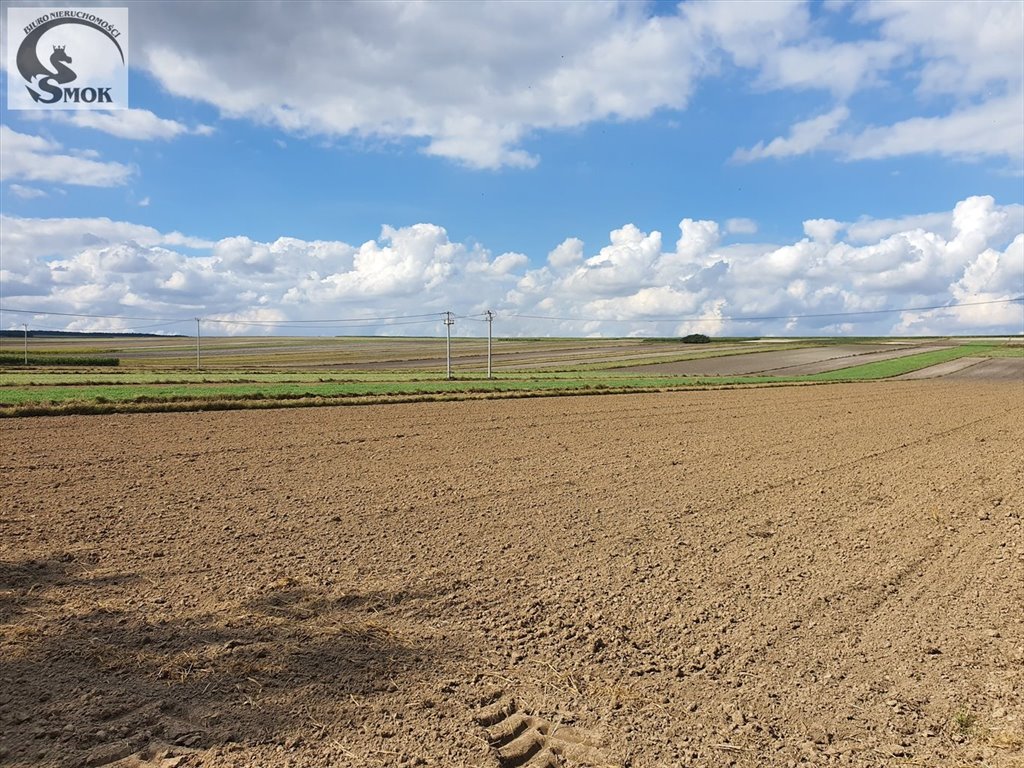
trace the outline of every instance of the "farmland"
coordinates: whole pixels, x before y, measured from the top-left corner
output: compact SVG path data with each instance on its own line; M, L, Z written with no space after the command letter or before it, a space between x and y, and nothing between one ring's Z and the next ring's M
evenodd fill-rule
M0 369L0 416L277 407L491 397L509 397L649 391L717 387L869 380L913 374L917 376L946 375L941 366L965 359L947 371L951 375L1024 381L1024 347L1017 341L1002 339L728 340L692 345L669 340L613 339L498 339L494 344L492 378L486 378L486 342L479 339L453 339L451 380L446 375L444 339L414 338L207 338L198 356L195 340L179 337L39 338L31 339L28 365L9 364ZM76 357L117 361L118 366L62 366ZM9 337L0 359L20 361Z
M1024 464L1024 411L1020 382L939 379L586 397L393 404L343 408L7 418L2 424L3 513L0 529L0 763L11 766L494 766L779 766L803 764L886 766L1019 766L1024 749Z

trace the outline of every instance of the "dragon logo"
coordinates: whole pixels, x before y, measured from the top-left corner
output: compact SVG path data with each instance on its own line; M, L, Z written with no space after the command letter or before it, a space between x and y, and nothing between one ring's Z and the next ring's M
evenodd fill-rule
M57 44L51 44L52 52L48 57L49 67L40 60L40 42L44 35L60 27L71 25L93 31L103 37L82 41L81 31L74 35L69 27L67 35L79 41L78 51L85 50L95 56L98 47L107 44L96 41L105 40L113 46L120 64L125 70L125 85L127 63L124 49L118 39L121 33L113 23L89 10L62 9L38 17L24 28L25 37L17 48L16 69L25 82L25 87L34 105L62 108L116 108L115 97L111 92L114 85L76 82L80 74L70 66L74 61L63 41L56 37Z

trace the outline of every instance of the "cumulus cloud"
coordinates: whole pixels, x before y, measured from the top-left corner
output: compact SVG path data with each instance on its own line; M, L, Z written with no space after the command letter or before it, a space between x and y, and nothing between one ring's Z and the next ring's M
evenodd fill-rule
M567 238L540 261L512 252L495 255L482 246L453 242L444 228L427 222L403 227L383 226L379 236L360 245L282 237L268 243L240 235L211 242L109 219L33 219L4 216L0 224L6 308L26 310L189 319L198 315L218 321L217 333L273 333L279 321L318 321L338 334L356 330L326 322L338 318L369 318L356 326L361 333L388 332L389 323L371 318L433 314L424 324L401 328L401 333L438 333L438 313L448 310L470 315L490 308L498 313L497 333L512 335L666 335L696 331L735 335L790 334L1017 333L1024 319L1024 305L1006 302L1024 293L1024 208L998 205L991 197L970 197L958 203L951 211L851 224L824 218L804 221L805 238L784 244L722 244L718 222L682 218L675 246L666 246L662 234L627 224L610 232L609 242L592 251L576 238ZM132 322L78 318L67 325L74 330L132 328ZM953 304L973 305L939 311L841 316L849 313ZM455 333L472 333L463 323ZM48 328L63 321L50 316ZM833 313L836 317L800 317Z
M839 232L845 227L842 223L831 219L816 219L804 221L803 226L805 234L812 240L827 243L831 243Z
M0 125L0 180L21 180L98 187L120 186L126 184L135 172L130 166L115 162L106 162L96 159L97 154L90 150L65 152L60 144L47 138L17 132L5 125Z
M548 254L548 262L553 268L560 269L579 263L583 260L584 244L582 240L573 237L565 240Z
M954 217L958 210L962 212L978 206L985 210L984 202L990 199L986 196L971 197L962 205L951 211L913 215L897 218L871 218L865 217L843 225L849 242L855 244L864 244L877 241L898 233L916 230L931 231L946 240L952 239L954 234ZM991 236L997 242L1008 242L1017 233L1024 231L1024 204L1010 204L994 208L998 213Z

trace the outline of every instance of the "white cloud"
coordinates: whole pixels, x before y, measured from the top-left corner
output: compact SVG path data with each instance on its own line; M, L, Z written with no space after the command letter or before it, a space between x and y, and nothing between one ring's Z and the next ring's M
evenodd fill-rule
M0 124L0 138L2 142L0 148L11 154L31 153L35 154L52 153L62 149L59 144L43 137L20 133Z
M215 130L210 126L201 124L191 128L180 122L160 117L148 110L140 109L130 109L107 112L95 110L53 111L46 113L50 117L79 127L98 130L120 138L135 140L169 140L185 134L208 135Z
M937 154L955 157L971 158L989 155L1009 157L1021 162L1024 158L1024 91L1018 91L1008 97L990 100L978 105L967 107L939 117L916 117L887 126L869 128L846 138L843 143L843 156L852 159L872 159L919 154Z
M16 179L30 181L98 187L120 186L126 184L134 173L133 167L115 162L104 162L94 159L94 155L87 150L81 153L62 154L62 145L42 137L19 133L4 125L0 125L0 180Z
M738 4L702 1L684 4L680 11L705 40L712 42L711 51L719 49L726 53L741 67L755 68L776 51L790 43L807 37L811 30L811 17L809 7L806 3L765 0L761 2Z
M921 3L914 0L873 0L855 5L855 17L866 22L881 23L881 36L920 55L919 88L923 93L949 93L972 96L1002 89L1008 92L1020 89L1024 76L1021 58L1024 33L1024 4L1000 0L974 0L970 2Z
M760 141L751 149L737 149L732 156L733 161L743 163L769 158L781 158L801 155L820 149L835 134L838 128L849 116L849 110L845 107L840 106L822 115L793 124L787 137L776 137L766 144Z
M641 287L654 278L662 242L660 232L644 233L631 223L610 233L611 244L602 248L596 255L588 259L569 273L559 286L560 290L576 296L599 296L620 295L624 289Z
M895 218L865 218L845 226L849 242L856 244L862 244L879 240L899 232L919 229L935 232L947 239L951 236L952 220L952 211Z
M758 225L754 220L747 218L729 218L725 224L725 231L730 234L755 234L758 230Z
M548 254L548 262L554 269L563 269L576 264L583 260L584 244L582 240L572 237L565 240Z
M734 160L745 161L803 154L820 149L832 150L845 160L877 159L918 154L936 154L959 159L986 157L1009 158L1016 172L1024 171L1024 65L1024 3L995 1L926 3L915 0L874 0L850 5L853 20L878 28L878 39L849 43L815 40L761 53L759 82L770 88L822 87L826 81L835 95L846 101L853 93L887 78L896 81L904 77L914 81L919 114L896 122L843 133L836 130L849 115L835 123L825 119L794 124L790 136L735 151ZM958 103L948 112L936 114L935 96L954 95Z
M698 260L713 249L718 243L720 239L719 225L715 222L685 218L679 223L680 236L676 244L676 254L686 259L693 260Z
M158 246L210 249L214 242L184 235L178 232L162 233L152 227L124 222L117 222L107 218L24 218L0 214L0 250L4 253L5 259L19 253L25 256L42 260L54 258L70 258L88 248L109 246L122 243L135 243L145 248Z
M900 46L885 40L867 40L840 42L816 34L809 4L799 2L775 2L763 1L746 3L696 2L683 5L682 12L714 45L705 55L720 49L738 66L755 71L755 87L765 90L794 89L800 90L811 89L828 91L845 98L858 89L874 82L880 73L889 67L900 52Z
M135 61L172 94L215 106L221 115L275 126L297 137L372 139L410 142L426 154L447 158L474 168L531 167L542 161L526 143L539 132L572 129L599 121L644 119L661 110L684 110L697 86L739 67L753 90L819 91L827 96L819 117L794 124L788 136L764 140L733 155L739 162L796 155L823 149L852 160L932 151L949 157L1020 156L1012 119L1021 94L1022 4L1014 2L930 3L901 1L812 4L804 2L685 2L673 14L652 16L645 4L576 1L571 3L258 3L241 14L228 3L197 4L137 3L132 6L132 30L147 42ZM77 111L55 118L132 140L167 140L187 134L208 135L215 128L162 118L144 109L115 113ZM919 99L912 115L893 125L876 125L847 137L837 131L841 122L861 122L850 97L869 88L902 83L912 81ZM842 42L826 35L822 16L853 20ZM935 94L954 94L958 105L946 115L936 112Z
M33 199L48 196L45 191L36 188L11 183L9 187L10 192L21 199Z
M806 235L813 240L825 243L832 243L837 235L844 227L843 223L830 219L814 219L803 222L803 228Z
M882 72L888 69L901 52L900 46L886 41L863 41L855 43L840 43L830 40L817 39L801 45L786 47L774 52L763 61L757 82L761 87L775 90L786 89L809 89L828 90L845 99L858 90L874 84Z
M661 234L627 224L611 232L608 244L590 251L576 238L566 239L535 267L520 252L494 255L483 246L452 242L443 227L428 223L382 229L379 237L359 245L283 237L264 243L242 235L211 242L108 219L29 219L4 216L0 224L5 304L11 308L99 314L190 318L197 315L246 321L221 327L216 332L270 333L276 329L255 322L438 313L447 310L470 314L493 308L498 314L497 333L515 335L662 335L699 330L729 335L838 333L1016 333L1024 307L1004 301L1021 295L1024 279L1024 207L1000 206L990 197L970 197L958 203L952 211L850 224L820 218L803 222L807 237L791 243L721 245L718 223L683 218L677 243L666 250ZM729 318L823 314L975 302L1002 302L942 311L747 322ZM74 329L130 327L131 323L95 323L84 317L68 325ZM433 321L400 329L404 333L436 334L443 328ZM388 332L387 324L368 324L360 332ZM515 315L551 316L576 320L540 321ZM857 232L857 239L840 237L844 230ZM472 333L463 323L455 333Z
M849 243L863 244L877 241L897 233L918 230L933 232L946 240L953 239L955 210L949 211L908 216L897 218L872 218L866 217L844 225ZM1024 206L1016 203L997 207L1001 215L997 227L991 233L992 242L999 243L1008 242L1018 233L1024 230ZM970 201L986 201L988 197L973 197Z
M271 124L296 135L363 136L414 140L429 154L450 158L477 168L533 165L539 160L519 145L533 130L571 128L596 120L644 118L657 109L685 107L700 63L700 52L693 49L693 29L680 17L649 18L640 7L602 3L516 3L474 4L390 3L299 5L255 4L243 14L224 4L191 5L188 14L165 4L149 3L133 7L133 26L147 41L141 64L172 94L213 104L225 115Z
M623 317L640 318L656 318L668 316L684 316L694 313L698 306L699 297L695 294L669 286L658 286L654 287L644 287L628 295L613 298L597 299L582 305L580 309L584 316L593 316L613 321Z
M989 156L1009 158L1019 166L1024 160L1024 90L1011 95L966 107L941 116L911 118L888 125L868 127L855 132L842 132L839 127L851 116L848 108L840 106L826 114L793 125L788 136L775 138L766 144L762 141L749 149L737 149L731 159L736 162L751 162L764 159L797 156L821 150L832 151L847 160L879 159L922 154L934 154L961 159L971 159Z
M499 255L492 263L492 270L495 275L509 275L515 270L525 268L529 263L529 259L525 254L510 252Z

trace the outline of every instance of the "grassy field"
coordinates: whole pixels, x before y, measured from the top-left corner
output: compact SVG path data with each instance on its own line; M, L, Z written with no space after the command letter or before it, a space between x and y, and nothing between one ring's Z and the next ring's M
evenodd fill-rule
M656 344L630 339L594 340L518 340L506 346L513 367L487 379L482 372L454 368L455 378L449 381L435 361L429 366L392 371L388 366L428 351L436 353L437 339L372 339L332 341L359 348L367 370L330 370L331 361L321 371L236 368L196 371L169 366L156 371L150 358L115 369L59 369L50 366L12 367L0 371L0 416L141 411L275 407L478 397L510 397L651 391L694 388L807 384L874 380L896 376L962 357L1024 357L1024 347L997 343L968 342L956 346L814 374L787 377L763 375L721 376L680 376L617 372L614 368L689 359L819 346L808 340L766 344L737 341L689 348L669 341ZM314 338L308 346L291 339L282 347L311 358L319 345ZM90 351L110 351L89 338ZM133 353L140 353L141 339L130 339ZM475 355L477 348L463 346Z
M991 352L986 355L987 357L1000 358L1024 358L1024 345L1019 344L1009 345L994 348Z
M915 355L870 363L818 374L808 375L807 380L823 382L834 381L857 381L887 378L900 375L963 357L989 357L1006 350L1000 346L989 344L965 344L960 346L927 352Z

